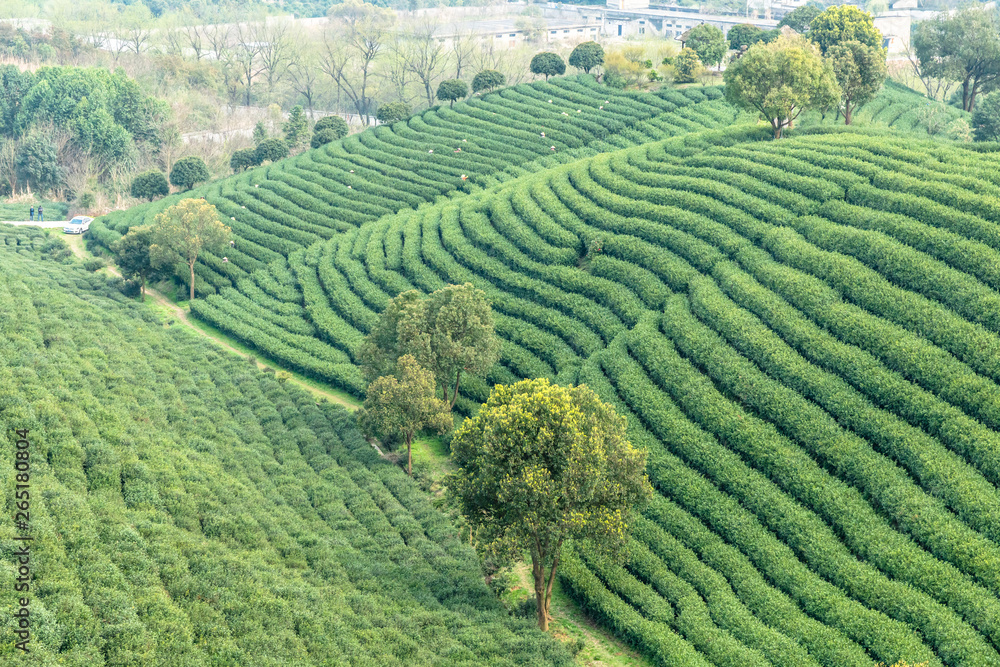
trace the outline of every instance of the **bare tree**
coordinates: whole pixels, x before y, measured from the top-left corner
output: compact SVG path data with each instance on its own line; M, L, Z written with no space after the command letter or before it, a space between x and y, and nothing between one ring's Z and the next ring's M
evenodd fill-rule
M331 29L325 33L320 67L334 82L338 89L348 97L366 125L374 105L370 88L374 71L374 63L383 49L384 39L395 18L393 12L356 0L349 0L343 4L334 6L330 12L332 23Z
M411 71L407 65L409 44L404 35L398 31L394 31L388 36L385 48L387 55L383 60L380 69L380 78L386 82L391 91L391 97L399 100L408 103L410 96L406 90L411 82Z
M451 58L452 62L455 66L455 79L460 79L464 70L468 69L476 51L478 46L478 42L477 37L470 32L459 32L454 35L451 47Z
M285 21L258 23L254 31L256 40L260 47L260 54L259 58L263 75L267 85L268 100L272 99L275 87L287 73L293 56L292 43L289 33L289 23Z
M322 73L319 67L318 54L312 42L293 44L293 51L288 70L293 90L305 99L310 118L314 116L314 108L319 87L319 78Z
M924 68L916 54L916 50L909 40L904 43L906 57L912 67L913 71L923 84L925 88L927 96L932 99L941 100L946 100L951 88L958 82L948 77L939 78L932 76L930 72L935 68Z
M227 72L227 84L231 94L236 86L243 97L244 106L250 106L252 100L253 86L256 79L265 69L261 55L263 48L262 43L258 40L261 35L255 25L241 23L236 25L233 36L234 44L225 50L223 57L224 68Z
M423 85L428 106L433 106L435 91L435 82L439 79L447 65L446 52L442 43L434 36L438 29L438 25L427 19L419 22L406 36L407 47L403 51L405 64L408 70L414 74L419 82Z
M127 49L138 55L145 51L152 32L153 17L149 9L145 4L137 3L128 7L122 14L122 34L127 44Z
M233 25L226 23L220 23L218 24L206 25L201 27L200 31L207 45L208 51L217 62L225 62L231 44L234 40L234 30Z

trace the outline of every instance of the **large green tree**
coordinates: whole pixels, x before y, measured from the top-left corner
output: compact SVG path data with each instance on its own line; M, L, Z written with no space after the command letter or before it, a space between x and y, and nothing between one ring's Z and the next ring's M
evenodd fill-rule
M833 66L834 73L841 91L841 105L845 118L845 124L851 124L853 112L873 98L881 88L887 75L885 52L880 48L876 49L856 41L851 40L831 46L827 54Z
M972 112L978 96L995 88L1000 80L1000 29L995 13L983 7L971 6L958 11L954 15L940 14L936 18L922 22L914 29L913 46L919 65L919 72L922 79L945 79L960 82L962 89L962 105L964 110Z
M582 70L586 73L590 73L591 70L604 64L604 49L596 42L592 41L588 41L579 44L574 48L569 57L568 61L569 65Z
M440 101L448 101L450 107L453 106L454 102L467 96L469 91L468 85L464 81L457 79L451 79L440 82L436 96Z
M726 53L728 45L722 30L715 26L703 23L691 29L685 46L694 50L702 64L710 67L720 64Z
M749 24L740 24L729 29L727 37L730 49L737 50L744 46L750 46L764 40L765 31L759 27Z
M797 8L783 17L777 26L779 28L787 26L800 33L804 33L810 29L810 22L823 12L823 5L810 2L810 3Z
M145 301L145 290L147 282L156 272L150 253L150 249L154 242L155 232L152 226L134 227L112 245L112 250L116 256L116 261L123 275L140 281L140 290L141 300Z
M431 371L442 391L442 398L452 407L456 402L462 374L482 375L490 369L499 357L499 343L496 337L491 308L483 292L467 283L463 285L449 285L425 297L415 290L404 292L391 301L367 336L359 352L363 374L368 381L388 373L399 358L407 354L413 355L421 366Z
M169 185L166 177L163 173L156 169L152 169L144 172L135 177L132 182L130 188L130 194L137 199L146 199L151 201L155 198L165 196L169 194Z
M44 193L63 184L64 176L64 170L59 161L56 146L48 136L40 133L35 133L24 139L17 148L16 159L16 171L19 178L40 193Z
M261 164L266 161L274 162L289 156L289 149L288 145L283 139L275 138L265 139L265 140L258 144L255 150L255 158L256 164Z
M451 445L453 459L458 469L448 480L449 493L458 501L462 513L484 541L487 552L508 560L526 551L530 553L539 628L547 631L552 587L559 563L561 550L567 540L588 540L598 547L611 548L625 543L632 515L650 500L653 491L645 474L646 451L633 447L626 437L626 420L586 386L562 387L542 378L495 386L486 404L457 430Z
M379 377L368 386L363 409L358 414L359 426L366 437L384 438L391 435L403 436L407 449L407 473L412 476L412 442L416 433L425 430L441 433L448 431L453 425L450 408L446 402L436 397L436 388L434 374L421 367L412 355L405 355L397 360L393 375Z
M883 35L874 25L872 15L850 5L837 5L827 9L815 17L810 23L809 38L819 46L822 54L826 55L829 48L835 44L853 40L874 48L882 49Z
M553 52L542 52L535 55L530 61L529 68L532 73L538 75L544 75L546 80L550 76L555 76L564 74L566 69L566 64L560 56Z
M170 171L170 183L185 190L193 188L196 184L208 180L209 176L207 166L202 158L197 156L189 156L176 161Z
M290 109L289 118L283 123L282 128L284 135L284 141L290 148L295 149L306 142L308 135L308 121L305 116L303 109L299 104Z
M379 122L385 124L391 124L407 118L412 114L412 110L410 106L403 102L391 102L380 106L375 116Z
M693 49L686 47L672 60L675 71L674 81L678 83L689 83L694 82L698 73L702 66L697 54ZM666 59L663 64L667 64Z
M806 109L831 107L840 98L840 91L830 62L821 56L816 46L799 36L781 37L770 44L759 43L750 48L745 55L728 66L724 76L726 100L734 105L758 111L772 126L775 138L780 138L784 127L788 126Z
M972 116L972 124L975 141L1000 141L1000 92L995 92L984 96L976 106Z
M216 251L221 250L229 240L231 229L222 223L215 207L203 199L192 198L183 200L156 215L154 222L154 233L153 242L149 252L154 267L160 267L182 261L188 265L190 280L190 300L195 299L195 283L194 266L203 250Z
M506 82L506 76L499 71L486 69L479 72L474 76L472 83L472 88L473 92L479 92L484 91L489 92L497 88L504 86Z

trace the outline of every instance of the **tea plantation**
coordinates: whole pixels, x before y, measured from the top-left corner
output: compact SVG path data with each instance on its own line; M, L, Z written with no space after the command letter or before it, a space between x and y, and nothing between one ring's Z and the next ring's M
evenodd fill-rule
M456 200L388 216L291 255L286 286L299 285L312 333L295 334L317 346L311 365L331 364L329 379L356 390L361 386L353 364L357 343L390 297L403 290L471 281L491 297L504 347L489 383L539 376L588 384L628 414L633 438L651 450L650 475L661 494L637 526L633 548L624 563L607 563L587 553L571 553L560 576L581 604L621 636L667 664L861 665L903 659L935 665L1000 664L1000 390L1000 205L1000 154L877 132L816 130L777 142L765 140L769 131L746 127L692 134L556 166ZM288 331L277 292L258 304L259 330ZM196 301L195 312L209 319L246 321L231 299ZM465 411L486 397L487 383L465 383Z
M31 640L28 663L13 646L16 622L5 607L0 663L42 665L480 665L573 664L567 650L525 621L511 617L483 582L476 555L455 537L456 530L402 470L378 457L342 408L316 403L312 397L241 360L219 352L182 327L163 327L158 317L109 286L106 277L51 260L53 247L66 247L33 229L3 227L0 232L0 418L6 442L2 450L5 515L14 515L13 428L30 430ZM5 556L0 561L0 587L13 591L15 528L8 519L0 527Z
M413 287L427 293L450 283L472 282L490 297L502 343L501 359L483 381L464 377L458 410L469 414L488 394L490 385L532 377L587 384L627 415L632 439L650 451L649 475L659 493L635 526L629 551L615 562L571 546L559 570L562 585L594 618L662 665L869 665L874 664L1000 665L1000 149L930 140L924 99L891 85L862 112L863 127L843 128L811 116L780 142L723 103L716 88L621 95L579 77L517 87L372 131L196 191L223 210L238 237L230 272L210 257L192 313L293 369L361 395L357 349L390 298ZM388 489L390 476L334 410L288 398L306 416L283 427L290 433L322 414L340 444L325 455L342 469L370 471ZM484 623L500 623L505 631L462 648L493 660L502 641L557 661L551 648L498 618L485 599L475 598ZM173 201L169 199L95 222L98 240L107 243ZM408 610L409 596L453 610L433 585L430 597L388 587L371 591ZM269 396L283 386L238 365ZM257 416L262 426L287 422L283 409ZM405 548L453 548L447 540L412 541ZM480 590L471 572L454 594ZM302 446L303 465L316 470L308 447ZM253 484L278 484L269 470ZM939 107L949 123L962 113ZM284 466L287 444L272 455Z

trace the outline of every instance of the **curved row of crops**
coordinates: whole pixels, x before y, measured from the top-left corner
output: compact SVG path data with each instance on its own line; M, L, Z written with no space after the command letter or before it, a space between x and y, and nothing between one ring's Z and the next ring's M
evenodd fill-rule
M42 234L4 227L0 232L0 421L5 439L16 429L29 429L32 664L73 665L392 665L433 664L479 665L572 664L569 653L526 621L510 617L483 582L475 553L456 538L456 529L401 469L379 458L342 408L324 404L255 366L221 353L182 327L164 328L156 316L121 296L102 275L46 260L35 242ZM13 517L14 448L8 439L0 455L8 490L6 511ZM14 589L15 559L0 561L0 585ZM0 663L15 664L17 651L10 640L0 646ZM0 529L4 544L14 544L15 527L7 520Z
M562 580L579 602L630 642L672 664L868 664L902 659L934 665L996 665L1000 660L1000 302L995 292L1000 282L1000 154L873 133L816 131L774 143L754 128L696 134L580 160L458 199L380 219L291 255L288 274L256 282L274 327L311 325L332 366L328 370L303 346L294 349L320 376L358 391L353 353L389 298L408 288L432 291L447 283L472 282L491 296L503 342L502 359L485 381L464 383L465 410L486 397L489 383L539 376L589 384L629 415L633 437L651 450L650 476L662 494L639 523L632 551L621 564L573 551L568 558ZM219 323L233 301L223 297L195 303L198 315Z
M413 207L550 164L558 164L576 156L658 139L688 130L732 122L737 114L721 100L721 88L715 87L678 91L667 88L651 93L619 91L598 85L589 75L515 86L450 107L435 108L390 126L376 127L286 160L142 206L104 216L91 226L90 236L107 247L132 226L151 223L158 212L184 197L202 197L216 206L234 232L236 247L226 252L228 263L211 255L197 268L196 287L203 295L237 284L252 272L297 250L403 208ZM674 120L651 125L642 122L681 109Z

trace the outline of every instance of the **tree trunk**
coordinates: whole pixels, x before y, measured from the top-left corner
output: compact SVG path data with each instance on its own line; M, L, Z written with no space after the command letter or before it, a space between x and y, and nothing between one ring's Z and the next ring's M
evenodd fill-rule
M850 125L852 117L852 109L850 103L845 105L845 113L844 111L845 119L845 125Z
M144 275L141 278L141 284L140 289L141 301L144 302L145 300L145 291L146 279Z
M406 433L407 452L408 456L407 471L408 476L412 476L412 446L413 432Z
M771 122L774 133L774 139L780 139L783 125L780 119L775 119Z
M556 555L553 561L545 591L544 612L547 620L549 616L549 610L554 579L559 560L559 549L561 545L561 541L557 547Z
M450 408L454 408L455 403L457 400L457 398L459 387L461 372L463 371L459 370L456 375L456 379L452 395L450 401ZM445 399L448 400L447 391L446 389L445 395Z
M532 567L536 600L537 615L538 627L545 633L548 628L548 620L544 584L544 571L540 555L532 552Z
M189 262L190 274L190 301L193 301L195 297L195 282L194 267L195 261Z
M970 111L970 101L969 78L967 78L962 82L963 94L963 110Z

